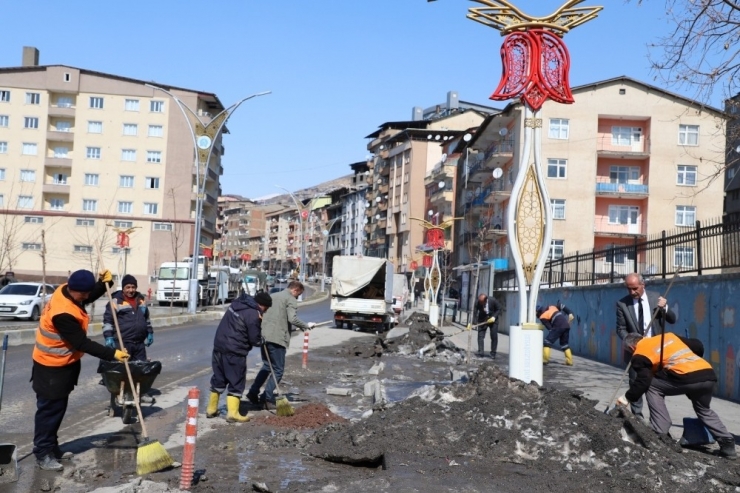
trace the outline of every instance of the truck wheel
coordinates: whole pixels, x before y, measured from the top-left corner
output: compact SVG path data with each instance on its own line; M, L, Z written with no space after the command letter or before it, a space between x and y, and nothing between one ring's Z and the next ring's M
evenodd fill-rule
M159 301L159 305L160 307L164 307L169 305L169 303L165 301Z
M335 320L335 328L343 328L344 323L342 320L336 319Z

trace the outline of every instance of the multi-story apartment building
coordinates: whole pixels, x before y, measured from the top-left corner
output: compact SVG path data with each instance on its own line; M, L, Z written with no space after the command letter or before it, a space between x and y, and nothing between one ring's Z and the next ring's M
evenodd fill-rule
M373 154L366 196L368 202L366 232L366 255L388 258L395 266L397 272L406 272L415 252L424 242L424 229L422 224L414 219L426 219L425 177L441 159L444 143L458 136L466 129L478 126L488 114L498 112L492 108L459 101L457 93L449 91L446 104L423 110L414 107L411 121L386 122L376 131L367 136L371 141L367 148Z
M97 265L97 246L102 247L105 263L118 275L125 270L138 277L140 290L146 291L149 274L156 272L159 263L173 259L176 249L180 258L192 254L195 228L196 195L192 137L184 117L164 95L146 86L146 81L61 65L38 65L38 50L26 47L21 67L0 68L0 219L4 236L0 253L0 269L12 268L20 279L39 279L43 270L39 254L42 247L41 235L44 231L47 277L61 281L71 271L82 268L95 269ZM217 199L220 189L222 143L219 135L214 144L214 152L205 174L206 183L203 210L201 245L210 246L216 234ZM163 85L206 120L224 109L215 94ZM118 231L129 233L129 248L115 246Z
M278 209L265 213L265 236L267 240L268 262L268 271L280 274L287 275L300 264L301 248L301 233L297 207L281 204Z
M572 88L576 103L567 106L547 101L542 109L542 158L553 218L551 258L556 260L566 253L634 243L665 230L694 228L696 220L719 218L722 214L723 180L712 180L725 160L724 112L625 76ZM467 160L469 165L458 166L458 214L464 214L466 219L456 236L459 263L475 262L478 248L482 249L482 258L499 270L511 268L508 249L506 213L522 150L524 125L521 105L513 102L499 114L489 117L462 148L460 161ZM598 272L611 272L612 266L620 272L651 272L645 258L603 257L592 266ZM697 253L692 246L676 246L670 268L693 266ZM490 289L489 272L483 272L480 290Z
M368 162L362 161L350 165L354 173L351 184L346 194L341 197L342 211L343 217L341 235L341 255L361 255L363 251L365 238L365 225L368 220L365 213L367 204L366 194L368 186L367 179L370 173Z
M223 226L219 242L220 260L221 264L237 268L259 268L268 269L264 262L268 259L266 231L266 214L285 209L280 205L260 205L248 199L221 201L220 196L219 201L225 205L222 214Z

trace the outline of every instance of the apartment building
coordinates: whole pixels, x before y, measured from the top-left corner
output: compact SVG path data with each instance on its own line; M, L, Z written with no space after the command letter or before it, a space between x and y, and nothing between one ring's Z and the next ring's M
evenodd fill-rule
M371 140L367 148L373 155L369 164L370 172L366 197L368 203L365 246L367 255L388 258L394 265L397 272L406 272L417 251L424 244L424 229L422 223L414 219L424 219L426 215L425 177L441 159L443 152L442 145L458 136L468 128L477 127L487 115L499 111L492 108L460 101L456 92L450 91L447 96L447 103L429 109L413 108L411 121L384 122L376 131L367 136Z
M367 179L370 173L370 169L366 161L361 161L350 165L354 173L351 184L346 194L341 197L343 221L340 240L341 244L341 255L362 255L365 241L365 225L368 221L366 214L367 203L366 194L368 186Z
M161 262L192 253L195 229L196 194L192 136L182 115L165 95L146 86L146 81L62 65L38 65L38 49L25 47L22 66L0 68L0 217L5 238L0 256L0 270L12 268L20 279L40 279L42 270L39 252L46 246L46 275L61 282L71 271L82 268L95 269L97 265L97 245L102 247L105 264L118 275L125 270L138 278L140 290L146 291L148 281ZM215 140L212 158L204 175L206 182L201 229L201 245L211 246L216 233L217 198L220 191L222 145L220 136ZM224 108L215 94L163 85L206 120ZM128 233L128 248L115 245L118 233Z
M221 214L223 225L219 242L219 263L236 268L256 268L267 269L266 261L268 260L266 229L267 225L266 216L270 213L283 210L283 205L264 205L258 204L248 199L231 196L225 197L219 197L219 203L223 205L223 210Z
M724 161L725 137L723 112L648 84L623 76L573 88L575 104L563 105L548 101L542 108L542 157L553 217L553 233L550 257L555 260L567 253L634 243L660 231L695 227L696 220L721 217L723 208L723 180L714 180ZM493 270L512 268L508 250L506 213L522 150L524 125L521 105L514 103L485 121L461 150L461 157L469 163L458 167L458 212L467 218L456 236L459 263L475 263L478 248ZM651 272L644 258L631 258L627 255L612 259L606 256L592 265L596 272L611 272L612 266L620 272ZM676 246L670 268L692 266L698 253L690 246ZM484 271L480 289L490 289L491 274Z

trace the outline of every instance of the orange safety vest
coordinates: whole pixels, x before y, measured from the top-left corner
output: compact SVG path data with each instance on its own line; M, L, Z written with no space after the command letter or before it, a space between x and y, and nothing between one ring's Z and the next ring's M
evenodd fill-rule
M36 333L36 341L32 356L35 361L46 366L59 367L66 366L80 360L84 353L73 349L59 334L52 321L53 317L60 314L67 314L73 316L78 322L83 331L87 332L89 316L82 308L64 295L62 291L66 284L64 284L55 290L50 300L46 305L40 319L39 326Z
M662 368L677 374L689 374L700 370L711 369L711 365L705 360L693 352L679 337L672 333L665 333L662 354L663 365ZM657 335L652 337L643 339L638 342L634 355L640 355L650 360L652 364L652 369L654 373L658 371L660 360L661 362L661 335Z
M538 318L541 320L551 320L559 311L556 306L549 306Z

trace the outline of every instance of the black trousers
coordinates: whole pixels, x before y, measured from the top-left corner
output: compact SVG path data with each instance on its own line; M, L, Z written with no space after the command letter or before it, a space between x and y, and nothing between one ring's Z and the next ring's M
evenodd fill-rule
M61 399L44 399L37 396L37 411L35 415L34 442L33 452L37 459L41 460L48 455L52 455L59 448L57 435L68 406L68 396Z
M487 328L490 329L491 349L491 354L495 355L497 351L498 341L498 324L494 323L495 324L489 324L478 327L478 338L477 336L478 344L478 350L481 355L484 351L484 346L486 330Z
M222 353L214 350L212 354L212 363L213 375L211 379L211 391L221 394L227 389L228 395L241 397L245 389L246 371L246 356L241 356L229 353Z

